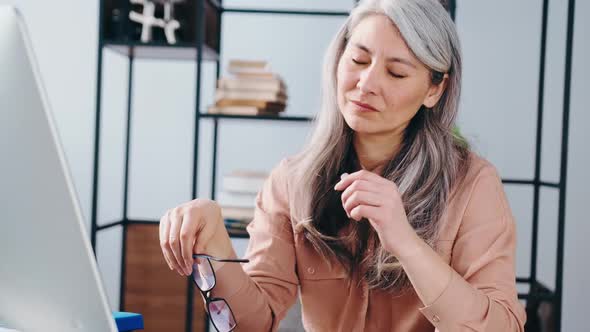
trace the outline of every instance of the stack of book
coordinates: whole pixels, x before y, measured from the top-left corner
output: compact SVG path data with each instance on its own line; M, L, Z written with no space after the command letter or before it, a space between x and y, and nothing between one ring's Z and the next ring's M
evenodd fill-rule
M247 235L246 228L254 216L255 203L257 194L261 189L268 175L267 173L254 171L242 170L237 170L224 176L222 180L222 190L218 195L217 200L222 209L222 213L226 227L231 235Z
M273 73L266 61L240 60L231 60L228 65L228 76L220 78L217 83L217 89L215 95L215 104L208 109L208 113L213 114L252 115L265 115L276 116L285 110L288 96L286 86L282 78L278 74Z

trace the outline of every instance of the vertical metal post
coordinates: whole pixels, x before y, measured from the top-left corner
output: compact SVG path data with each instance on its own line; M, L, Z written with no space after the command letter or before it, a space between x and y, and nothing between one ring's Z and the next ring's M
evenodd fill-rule
M566 46L565 69L563 106L562 133L560 179L558 222L557 245L556 282L555 299L556 325L556 332L561 330L562 307L563 283L563 266L564 246L565 224L567 177L568 153L569 129L570 102L571 94L571 80L572 66L575 11L575 0L568 0L568 7L567 32Z
M217 168L218 146L218 141L219 123L218 118L213 118L213 140L212 163L211 189L210 193L211 199L216 200L216 184ZM222 23L221 19L223 15L223 11L221 11L218 21L217 30L218 31L217 38L217 45L219 46L218 59L216 63L216 83L219 78L221 74L221 35ZM222 6L221 0L220 1L220 6Z
M450 15L453 21L455 21L456 17L456 9L457 5L456 4L456 0L449 0L449 9Z
M103 54L103 40L104 36L103 27L103 14L104 7L103 0L99 0L98 44L97 57L97 76L96 95L95 122L93 168L93 183L91 209L91 244L96 257L96 240L98 223L97 219L98 201L99 168L100 162L99 158L100 154L100 139L101 117L102 76Z
M211 199L214 200L216 199L216 180L217 172L216 168L217 168L218 134L219 128L218 118L214 118L213 121L214 128L213 129L213 142L212 163L212 167L211 190Z
M128 82L127 114L126 135L125 161L123 201L122 226L122 241L120 290L120 304L119 302L120 311L124 311L125 288L126 272L126 249L128 221L128 209L129 187L129 175L130 145L131 133L132 111L133 85L133 74L134 56L132 52L130 52L129 57Z
M218 148L218 118L214 118L213 139L212 164L212 172L211 195L211 199L215 200L216 196L215 192L216 182ZM217 32L218 58L216 62L216 85L217 87L217 82L221 75L221 60L222 62L221 53L222 48L221 45L222 21L223 13L223 5L222 0L219 0L220 7L217 28ZM205 332L209 332L210 330L209 318L207 313L205 313L204 321Z
M540 49L539 78L538 89L537 112L537 121L535 159L533 204L532 235L531 250L530 273L530 280L532 286L537 282L538 235L539 211L540 181L542 144L543 126L545 73L546 53L547 27L548 17L548 0L543 0L541 40Z
M195 20L196 24L196 47L197 51L196 58L196 87L195 110L194 139L193 164L193 168L192 199L196 198L198 195L198 170L200 115L200 103L201 77L202 75L201 68L203 57L203 39L205 20L204 10L205 11L204 0L196 0L196 16ZM194 285L189 277L187 280L187 294L186 323L185 328L186 332L191 332L193 323L193 307Z

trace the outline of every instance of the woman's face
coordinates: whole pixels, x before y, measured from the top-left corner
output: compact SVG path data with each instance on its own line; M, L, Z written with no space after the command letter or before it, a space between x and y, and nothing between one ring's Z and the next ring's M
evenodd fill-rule
M365 18L355 27L337 67L337 96L339 108L346 122L355 132L365 134L401 134L422 105L429 107L434 106L442 93L443 89L431 84L430 70L419 61L408 47L397 28L385 15L372 15Z

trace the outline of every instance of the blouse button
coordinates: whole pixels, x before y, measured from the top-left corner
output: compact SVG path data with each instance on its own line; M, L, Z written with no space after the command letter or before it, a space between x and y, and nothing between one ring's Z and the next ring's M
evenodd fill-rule
M308 266L307 271L309 274L313 274L315 273L315 269L313 267L309 267Z
M440 321L440 320L439 316L435 315L432 317L432 321L435 323L441 322Z

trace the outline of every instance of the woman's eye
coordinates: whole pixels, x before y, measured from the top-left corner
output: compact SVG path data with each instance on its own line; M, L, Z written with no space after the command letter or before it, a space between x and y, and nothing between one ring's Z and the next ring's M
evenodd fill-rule
M367 63L365 62L363 62L356 59L352 58L352 61L356 64L360 64L358 65L365 64Z
M407 76L399 75L393 72L389 72L390 75L396 78L403 78Z

